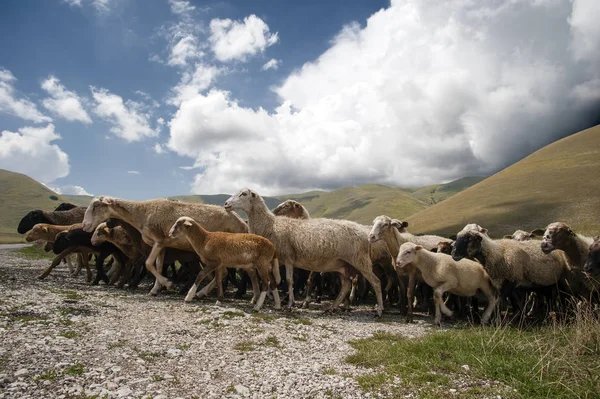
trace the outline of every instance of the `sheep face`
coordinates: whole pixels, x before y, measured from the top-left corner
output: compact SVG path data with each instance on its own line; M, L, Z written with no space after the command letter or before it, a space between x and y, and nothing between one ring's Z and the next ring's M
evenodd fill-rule
M414 262L415 258L417 255L418 251L422 251L423 247L410 242L406 242L400 246L399 252L398 256L396 260L396 264L398 268L402 268L411 263Z
M392 219L384 215L380 215L374 219L373 223L373 227L369 233L368 238L370 242L375 242L382 239L387 230L392 227Z
M82 227L85 232L93 232L99 224L110 218L111 214L111 206L115 204L113 198L100 196L92 199L84 215L83 223Z
M598 237L594 237L594 243L590 246L589 251L588 257L584 266L584 271L590 275L595 277L600 276L600 236L596 236Z
M511 239L518 241L526 241L532 239L536 235L522 230L517 230L511 235L504 236L504 238Z
M273 209L273 213L277 216L285 216L295 218L302 216L302 206L297 202L293 200L286 200Z
M401 221L397 219L392 219L391 224L394 227L401 233L405 233L407 232L408 222L404 221Z
M463 258L473 259L480 254L481 250L482 243L483 237L481 232L475 231L468 231L459 233L451 251L452 258L457 261Z
M26 237L26 242L30 242L38 240L45 239L47 232L48 234L48 229L47 227L40 224L36 224L29 232Z
M44 214L42 210L35 210L30 212L22 218L17 229L18 233L23 234L32 229L36 224L43 223L49 223Z
M227 211L238 210L242 210L248 213L252 208L253 204L253 200L258 197L258 194L249 189L242 189L236 194L232 195L229 199L224 202L224 207Z
M437 250L438 253L442 253L446 254L451 255L453 248L453 244L452 244L448 242L442 241L438 243Z
M91 240L92 245L99 245L109 239L111 235L111 231L106 225L106 223L100 223L94 231Z
M188 217L180 217L173 225L170 230L168 234L170 238L177 238L179 237L192 226L192 219Z
M563 249L567 247L575 235L575 233L571 230L569 226L564 223L560 222L555 222L548 225L544 233L541 244L541 248L544 253L547 254L557 249Z

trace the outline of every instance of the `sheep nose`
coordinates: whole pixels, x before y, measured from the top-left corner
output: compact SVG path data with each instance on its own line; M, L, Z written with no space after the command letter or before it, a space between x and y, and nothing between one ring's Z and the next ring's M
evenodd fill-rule
M370 234L369 233L368 238L370 242L374 242L376 238L374 234Z

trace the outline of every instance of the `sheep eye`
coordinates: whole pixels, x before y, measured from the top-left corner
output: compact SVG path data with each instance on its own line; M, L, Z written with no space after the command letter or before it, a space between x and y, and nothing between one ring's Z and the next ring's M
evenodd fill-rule
M248 193L245 192L241 193L241 196L246 196L247 194Z

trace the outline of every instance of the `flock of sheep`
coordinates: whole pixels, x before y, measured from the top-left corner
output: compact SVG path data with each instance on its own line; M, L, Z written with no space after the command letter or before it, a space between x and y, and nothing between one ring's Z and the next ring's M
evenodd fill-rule
M29 241L42 241L58 255L39 278L44 278L62 261L69 260L74 253L77 259L76 276L85 266L88 282L93 279L88 260L95 254L96 275L92 282L136 288L149 271L155 281L149 295L156 295L164 288L173 289L179 284L187 302L208 295L216 286L219 300L223 298L223 283L232 280L238 285L238 293L244 293L247 281L252 284L254 310L259 311L270 293L276 310L281 308L279 288L287 298L287 307L291 308L297 295L302 292L305 297L303 306L309 305L316 284L318 300L325 290L336 297L328 310L336 310L373 292L377 301L376 309L378 316L395 298L411 322L414 303L435 308L435 324L441 324L441 312L450 317L453 313L478 315L480 300L487 303L480 322L487 323L496 308L510 305L514 315L526 314L526 301L533 296L536 310L544 315L563 307L568 299L597 301L600 270L600 240L576 234L565 223L552 223L543 231L526 232L518 231L512 236L497 240L490 238L486 229L476 224L469 224L452 239L433 235L414 236L407 231L408 223L382 215L376 218L372 226L365 226L351 221L320 218L313 219L302 205L291 199L270 211L261 196L249 189L243 189L227 200L223 206L185 203L163 199L132 201L102 196L94 197L87 208L64 204L52 212L37 210L28 213L21 221L17 230ZM210 276L212 280L198 292L201 282ZM285 270L285 284L281 284L280 264ZM245 211L248 219L246 223L236 212ZM543 236L541 241L531 239L535 234ZM111 268L105 273L105 260Z

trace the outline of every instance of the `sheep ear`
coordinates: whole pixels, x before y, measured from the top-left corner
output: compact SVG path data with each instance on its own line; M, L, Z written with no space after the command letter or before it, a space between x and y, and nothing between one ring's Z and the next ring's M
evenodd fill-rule
M597 236L593 237L593 240L596 241L600 240L600 236Z
M415 250L422 250L423 248L424 247L420 245L416 245L418 246L415 246Z
M409 226L409 223L405 221L404 220L401 224L402 227L405 228Z
M183 224L183 225L187 227L191 227L192 225L192 224L189 220L185 220Z
M532 233L529 233L533 236L543 236L545 232L545 230L541 229L536 229L530 232Z
M114 203L113 202L111 198L105 197L101 197L101 202L106 205L110 205Z
M110 232L108 227L104 227L103 230L104 232L108 234Z
M486 234L488 231L488 229L480 227L479 228L479 232L484 233L482 234Z
M438 248L434 248L430 251L436 253L438 252Z
M47 226L43 226L42 229L46 234L48 231L48 227Z
M257 197L255 196L257 195L253 192L251 192L253 198Z

